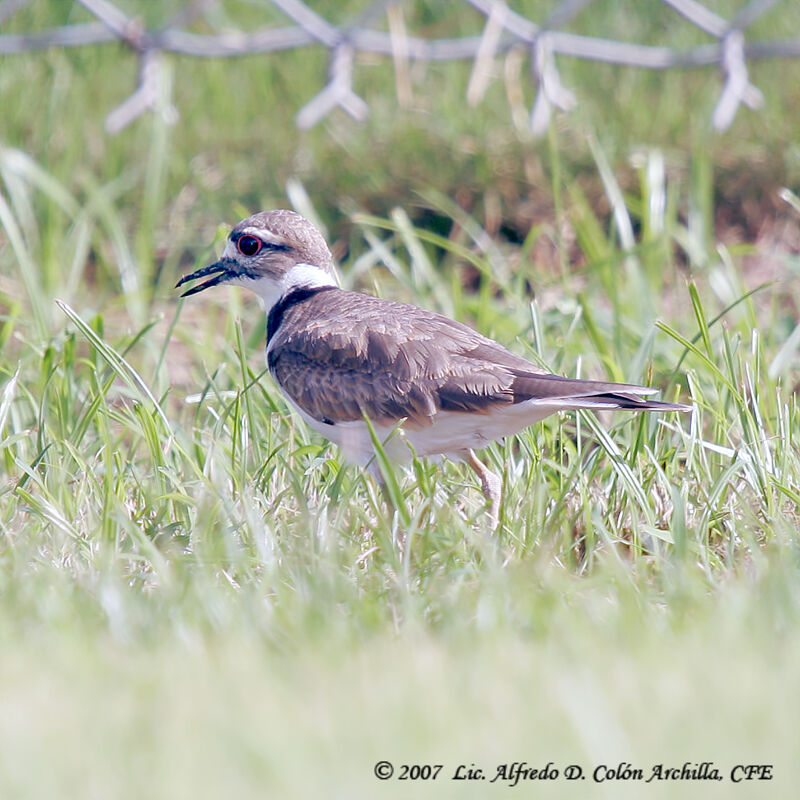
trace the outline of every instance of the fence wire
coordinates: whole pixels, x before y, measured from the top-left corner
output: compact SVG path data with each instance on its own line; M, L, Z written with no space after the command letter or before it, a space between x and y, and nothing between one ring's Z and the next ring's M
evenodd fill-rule
M338 107L360 122L369 114L369 104L352 89L356 53L370 53L391 58L398 76L416 61L469 60L473 62L466 100L475 106L485 94L495 58L516 49L529 54L530 72L537 89L528 124L536 137L546 132L554 109L568 111L576 105L576 97L561 81L557 63L559 56L648 69L717 66L722 86L711 118L715 130L728 129L741 105L757 110L763 103L763 94L749 79L748 62L766 58L800 58L800 37L747 41L747 30L776 5L798 0L750 0L730 19L725 19L697 0L641 0L644 14L656 4L670 8L709 37L709 43L684 50L580 35L560 30L596 0L564 0L539 24L496 0L463 0L463 4L484 17L482 35L451 38L424 38L407 31L402 0L373 0L351 25L337 27L300 0L268 0L286 18L288 24L206 34L188 30L196 21L210 19L209 12L225 0L190 0L160 28L150 29L110 0L77 0L94 20L23 34L0 34L0 55L18 54L51 47L81 47L118 41L130 49L139 59L138 85L130 96L106 116L106 130L116 134L145 112L155 111L175 119L176 111L165 98L164 53L203 58L218 58L271 53L305 47L324 47L328 50L329 66L327 82L298 112L295 123L302 129L312 128ZM0 0L0 28L32 0ZM378 27L384 19L386 31Z

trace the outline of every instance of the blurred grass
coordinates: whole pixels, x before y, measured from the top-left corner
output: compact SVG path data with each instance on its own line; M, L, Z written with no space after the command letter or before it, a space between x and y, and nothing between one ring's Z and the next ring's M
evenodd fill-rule
M415 107L398 111L388 65L367 63L359 74L374 112L364 127L335 116L315 131L299 135L291 119L325 73L322 53L207 63L173 59L177 126L153 115L116 138L103 134L102 119L132 88L135 65L115 47L8 58L0 77L0 545L0 796L137 797L409 795L405 783L375 781L373 762L474 764L489 771L502 761L651 764L716 761L726 775L735 763L775 763L774 783L735 787L741 796L785 795L796 782L800 464L798 454L797 255L721 229L733 185L798 224L796 82L779 79L786 63L753 68L769 99L764 113L741 112L730 134L711 138L706 127L719 83L710 72L651 74L564 62L561 77L582 93L579 112L556 121L546 142L530 143L515 130L499 83L476 110L464 107L465 65L431 65L414 85ZM286 193L330 224L345 284L452 314L558 373L653 383L667 399L692 399L693 416L569 415L549 419L485 453L507 482L501 532L489 537L475 477L459 465L418 463L395 475L393 514L373 484L291 416L263 367L263 320L255 303L231 288L176 303L170 289L178 272L213 257L229 222L258 207L286 206ZM624 19L633 40L665 21L622 3L578 17L574 28L600 32ZM83 19L85 11L35 2L11 20L21 27ZM648 796L730 796L728 783L647 785ZM550 785L553 796L641 796L641 786ZM432 4L406 12L433 35L456 35ZM785 4L758 24L763 35L788 35L797 13ZM486 796L486 787L438 780L429 796ZM230 3L222 11L242 25L255 7ZM663 30L670 44L693 42L691 29ZM457 31L472 34L475 20L464 14ZM50 87L33 104L29 85Z
M544 641L523 641L517 633L492 629L450 642L406 629L399 637L354 642L349 650L329 634L312 647L293 648L290 658L254 640L253 629L199 642L162 640L156 648L138 649L70 636L50 647L47 664L33 662L11 649L1 665L4 791L11 796L214 797L229 791L248 798L274 794L289 798L315 796L323 786L327 796L448 797L508 796L512 791L501 784L451 782L457 765L478 766L492 779L498 764L519 760L540 768L550 761L562 771L567 764L617 764L621 758L646 772L658 762L681 767L685 760L712 760L725 774L725 782L630 784L556 781L545 788L553 797L730 797L729 769L736 763L775 763L774 781L733 787L741 797L785 796L792 793L796 694L783 691L795 679L796 641L773 653L771 639L756 632L748 648L715 625L713 635L679 635L635 626L610 643L604 623L576 623L575 613L554 616L564 628ZM371 769L381 758L400 764L444 764L440 778L433 784L376 781ZM713 619L740 628L732 610L750 606L750 599L723 595L732 606ZM540 787L524 782L513 791L530 795ZM759 703L742 701L756 692Z

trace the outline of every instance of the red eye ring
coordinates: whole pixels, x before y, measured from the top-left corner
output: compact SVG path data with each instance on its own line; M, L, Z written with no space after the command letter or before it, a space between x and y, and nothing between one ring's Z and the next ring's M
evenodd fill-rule
M251 257L257 255L261 250L264 244L262 240L257 237L250 235L243 235L237 239L236 243L237 249L241 254L247 257Z

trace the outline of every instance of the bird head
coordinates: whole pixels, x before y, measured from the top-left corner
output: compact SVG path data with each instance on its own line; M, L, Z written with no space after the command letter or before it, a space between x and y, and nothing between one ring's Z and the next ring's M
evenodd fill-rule
M205 281L196 284L181 294L186 297L220 284L231 284L247 287L261 296L268 308L280 297L292 288L314 286L337 286L336 274L332 256L323 236L312 223L291 210L274 210L257 213L239 222L231 231L221 257L218 261L181 278L176 284L176 288L196 279L210 277Z

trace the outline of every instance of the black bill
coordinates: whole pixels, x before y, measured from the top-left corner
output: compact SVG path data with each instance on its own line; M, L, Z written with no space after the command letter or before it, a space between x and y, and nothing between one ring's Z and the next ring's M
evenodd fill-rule
M211 279L196 285L181 294L181 297L186 297L200 292L206 289L227 281L235 277L237 273L231 267L235 265L229 259L221 259L221 260L183 277L175 284L177 288L190 281L198 279L206 276L213 275Z

